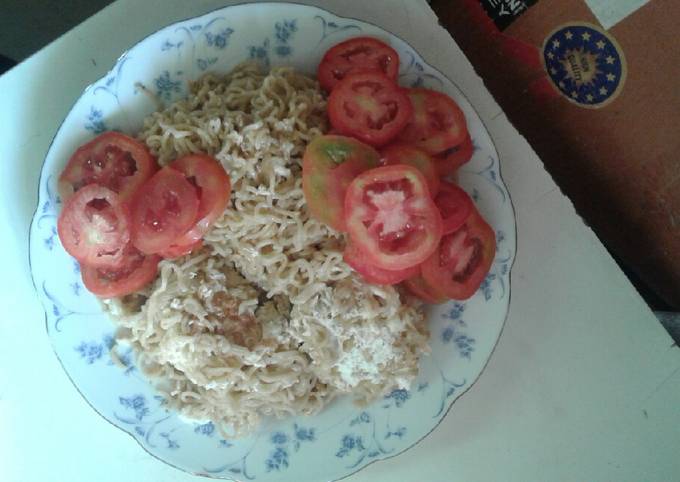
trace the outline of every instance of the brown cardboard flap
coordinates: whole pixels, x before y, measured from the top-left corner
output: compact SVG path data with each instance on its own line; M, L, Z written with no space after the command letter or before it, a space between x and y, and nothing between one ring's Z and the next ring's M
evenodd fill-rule
M680 32L680 3L676 0L653 0L605 32L620 48L626 68L625 80L617 96L600 108L585 107L569 100L555 88L550 96L535 95L536 73L528 65L504 57L503 34L537 47L537 55L543 55L543 43L555 29L573 24L587 23L599 27L597 20L583 0L540 0L520 16L499 35L490 35L488 26L482 27L471 12L475 2L451 2L433 0L432 6L475 66L489 88L510 119L533 146L557 182L573 201L577 209L608 246L674 307L680 308ZM544 70L537 77L549 78L548 72ZM605 61L602 55L595 63Z

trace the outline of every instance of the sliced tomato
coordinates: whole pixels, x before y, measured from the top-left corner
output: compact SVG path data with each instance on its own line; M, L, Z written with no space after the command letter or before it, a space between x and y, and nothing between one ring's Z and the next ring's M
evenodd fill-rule
M159 252L158 254L164 258L169 259L174 259L188 254L195 250L196 250L203 246L203 240L199 240L189 245L172 245L166 249Z
M411 103L408 97L400 87L392 80L380 73L371 72L352 74L347 76L335 86L328 100L328 113L331 124L341 134L352 136L371 145L379 147L388 143L396 137L411 119L412 115Z
M406 90L413 106L413 113L412 120L405 128L400 137L402 141L413 144L418 147L433 155L440 153L450 148L457 146L463 142L468 134L467 126L464 114L457 104L448 95L428 89L418 88Z
M157 169L157 164L145 145L138 141L121 133L111 131L104 133L77 149L70 159L59 179L58 189L62 200L66 200L83 187L94 182L119 194L122 200L128 200L136 191Z
M465 222L457 231L444 235L436 251L422 264L421 268L423 277L429 285L435 286L448 297L457 300L463 300L472 296L477 290L488 273L494 258L496 246L494 231L474 208L470 215Z
M86 265L81 266L81 273L84 285L91 292L99 297L108 298L123 296L138 291L154 280L157 274L157 267L161 258L156 255L144 255L129 244L125 251L122 262L117 267L94 267Z
M475 208L472 200L464 190L450 182L442 181L440 187L439 193L435 196L434 201L442 217L443 234L448 234L459 229Z
M322 88L329 92L334 88L336 84L349 74L353 73L378 71L396 82L399 68L399 58L397 52L388 45L378 39L367 37L355 37L340 43L331 48L326 52L319 65L317 75Z
M447 301L447 297L436 288L428 284L424 279L418 269L418 273L403 282L404 287L414 296L427 303L434 304L440 304Z
M306 148L303 159L303 174L302 181L305 197L310 213L313 217L339 231L345 231L344 212L344 203L346 190L353 179L361 173L367 170L378 166L380 154L371 147L352 138L334 135L326 135L315 138Z
M344 250L343 257L344 261L353 269L363 277L363 279L369 283L381 285L393 285L398 283L419 273L419 267L415 266L400 270L387 270L368 263L362 251L355 246L352 242L349 242Z
M368 263L387 270L400 270L416 266L430 256L437 247L442 234L442 226L441 217L431 198L424 178L416 168L404 165L378 167L360 174L348 187L345 200L346 225L352 242L362 251Z
M123 249L130 239L130 223L129 214L125 206L121 203L118 195L109 189L95 184L91 184L82 188L67 201L58 219L57 227L60 240L66 251L81 263L86 263L93 266L110 266L119 263Z
M426 180L430 194L433 196L438 192L440 180L438 175L435 169L433 161L429 155L421 149L405 144L394 144L388 146L381 151L381 160L383 165L397 165L402 164L412 166L419 170Z
M177 252L182 251L182 247L186 249L200 241L212 225L224 212L230 200L231 190L230 178L220 163L216 159L204 154L190 154L172 162L169 167L182 173L196 189L199 199L199 204L197 220L189 230L172 243L177 247Z
M131 210L131 240L134 246L146 254L158 253L170 247L178 238L189 230L196 223L199 207L199 200L197 191L181 172L167 167L160 170L145 183L130 202Z
M464 141L459 146L449 149L434 157L434 162L436 170L440 176L444 177L454 175L461 166L470 161L474 152L474 147L470 135L468 134Z

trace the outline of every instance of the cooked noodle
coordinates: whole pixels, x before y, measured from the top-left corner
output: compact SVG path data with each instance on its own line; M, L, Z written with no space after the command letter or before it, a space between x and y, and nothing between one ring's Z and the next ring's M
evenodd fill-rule
M276 68L265 74L255 64L244 64L226 76L207 75L191 85L191 96L147 117L140 135L163 166L188 152L206 152L217 158L229 173L232 183L231 205L206 236L203 249L179 259L161 261L158 279L142 293L106 302L120 327L118 339L130 342L135 349L138 364L166 397L169 404L191 419L214 421L224 434L237 437L255 429L265 415L315 414L338 394L351 393L358 402L367 402L396 388L407 388L416 374L419 356L429 351L427 330L422 312L415 302L403 300L394 288L366 284L342 261L343 235L309 217L301 185L301 159L307 142L326 131L325 100L316 82L287 68Z

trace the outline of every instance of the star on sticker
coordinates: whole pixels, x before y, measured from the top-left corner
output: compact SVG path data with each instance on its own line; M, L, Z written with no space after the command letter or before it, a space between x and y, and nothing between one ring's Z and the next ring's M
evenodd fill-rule
M552 58L553 60L555 56L554 55L552 52L548 52L547 55L548 58L552 60Z
M614 64L615 58L610 55L605 58L607 64L611 65Z
M596 45L600 50L604 49L606 44L605 43L603 40L599 40L596 44Z
M601 87L599 91L602 96L603 94L603 96L608 94L608 91L606 87Z
M555 39L552 43L553 45L553 49L556 49L560 47L560 43L559 40Z
M571 40L573 37L573 33L571 31L567 31L565 34L565 38L568 40Z
M553 67L551 67L550 71L552 75L556 75L557 73L557 69L556 69Z
M560 87L564 89L565 87L565 83L562 81L561 80L558 84Z
M571 96L572 98L576 99L578 97L578 93L576 91L572 91Z
M614 74L610 73L606 75L607 80L611 82L614 82L616 80L616 76Z
M590 41L591 37L590 33L586 32L582 34L582 39L586 41Z
M587 101L589 102L593 102L594 100L594 99L593 95L589 94L586 97Z

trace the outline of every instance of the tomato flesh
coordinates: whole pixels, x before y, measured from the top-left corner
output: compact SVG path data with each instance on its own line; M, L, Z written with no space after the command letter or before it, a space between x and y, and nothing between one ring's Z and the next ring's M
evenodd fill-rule
M419 268L416 266L400 270L387 270L376 266L366 261L366 257L351 241L346 247L343 256L344 261L352 268L364 278L368 283L380 285L393 285L413 276L419 272Z
M464 114L455 101L445 94L427 89L416 88L407 90L413 109L412 119L404 129L401 137L402 141L410 143L433 155L440 153L450 148L457 146L463 142L468 134L467 126Z
M464 190L457 186L449 182L444 181L441 183L439 193L435 196L434 201L442 217L443 234L449 234L459 229L470 215L474 207L472 200Z
M467 299L475 293L488 273L494 258L496 248L494 231L475 209L474 209L461 227L454 232L444 235L436 251L422 265L423 278L432 286L436 286L449 298L459 300Z
M407 95L389 78L379 73L372 72L348 75L336 85L328 100L328 115L333 128L342 134L354 137L368 144L379 147L388 143L398 135L411 119L412 113L411 103Z
M182 173L196 189L199 199L197 220L190 229L173 242L172 246L165 251L186 254L196 247L200 246L200 241L217 219L223 214L229 203L231 192L230 178L220 163L215 159L205 154L190 154L171 163L168 167L176 170Z
M440 180L431 157L425 151L409 145L397 144L388 146L381 151L381 160L383 165L397 165L402 164L412 166L419 170L426 180L430 194L433 196L438 192Z
M156 255L144 255L132 246L127 246L121 263L115 267L95 267L84 264L81 268L81 273L84 285L91 292L99 297L108 298L123 296L138 291L154 280L157 274L157 267L161 258Z
M418 273L403 282L403 286L414 296L427 303L434 304L440 304L447 301L447 297L434 287L427 283L418 270Z
M469 134L459 146L447 150L438 155L434 158L434 162L436 170L441 177L454 175L461 166L470 161L474 152L474 146Z
M425 179L415 167L403 165L378 167L360 174L349 186L345 200L346 225L352 242L364 253L367 262L380 268L391 270L399 270L415 266L429 257L436 248L442 235L442 226L441 217L429 194Z
M59 178L58 188L62 200L66 200L80 189L89 184L96 183L113 191L119 195L121 200L128 200L136 191L156 170L157 166L155 161L144 144L126 135L116 132L105 132L81 147L72 155L67 165Z
M118 264L123 249L130 239L130 222L128 212L116 193L108 189L94 184L82 188L66 202L59 216L57 226L59 238L66 251L81 263L85 263L95 266L109 266Z
M318 67L317 76L322 88L329 92L343 79L348 75L353 73L377 71L396 82L399 68L399 58L397 52L388 45L378 39L367 37L356 37L340 43L329 49L323 57Z
M191 244L185 245L180 245L174 244L162 251L158 252L159 255L166 259L175 259L188 254L196 250L201 248L203 245L203 240L199 240Z
M131 240L134 246L143 253L148 254L156 253L164 250L171 246L180 236L187 232L196 221L199 207L199 200L196 190L183 174L176 170L167 167L160 170L142 186L131 202Z
M306 148L303 159L303 175L302 179L303 189L310 214L316 219L339 231L345 231L344 208L345 193L352 180L361 173L378 165L379 155L373 148L349 137L333 135L318 136Z

